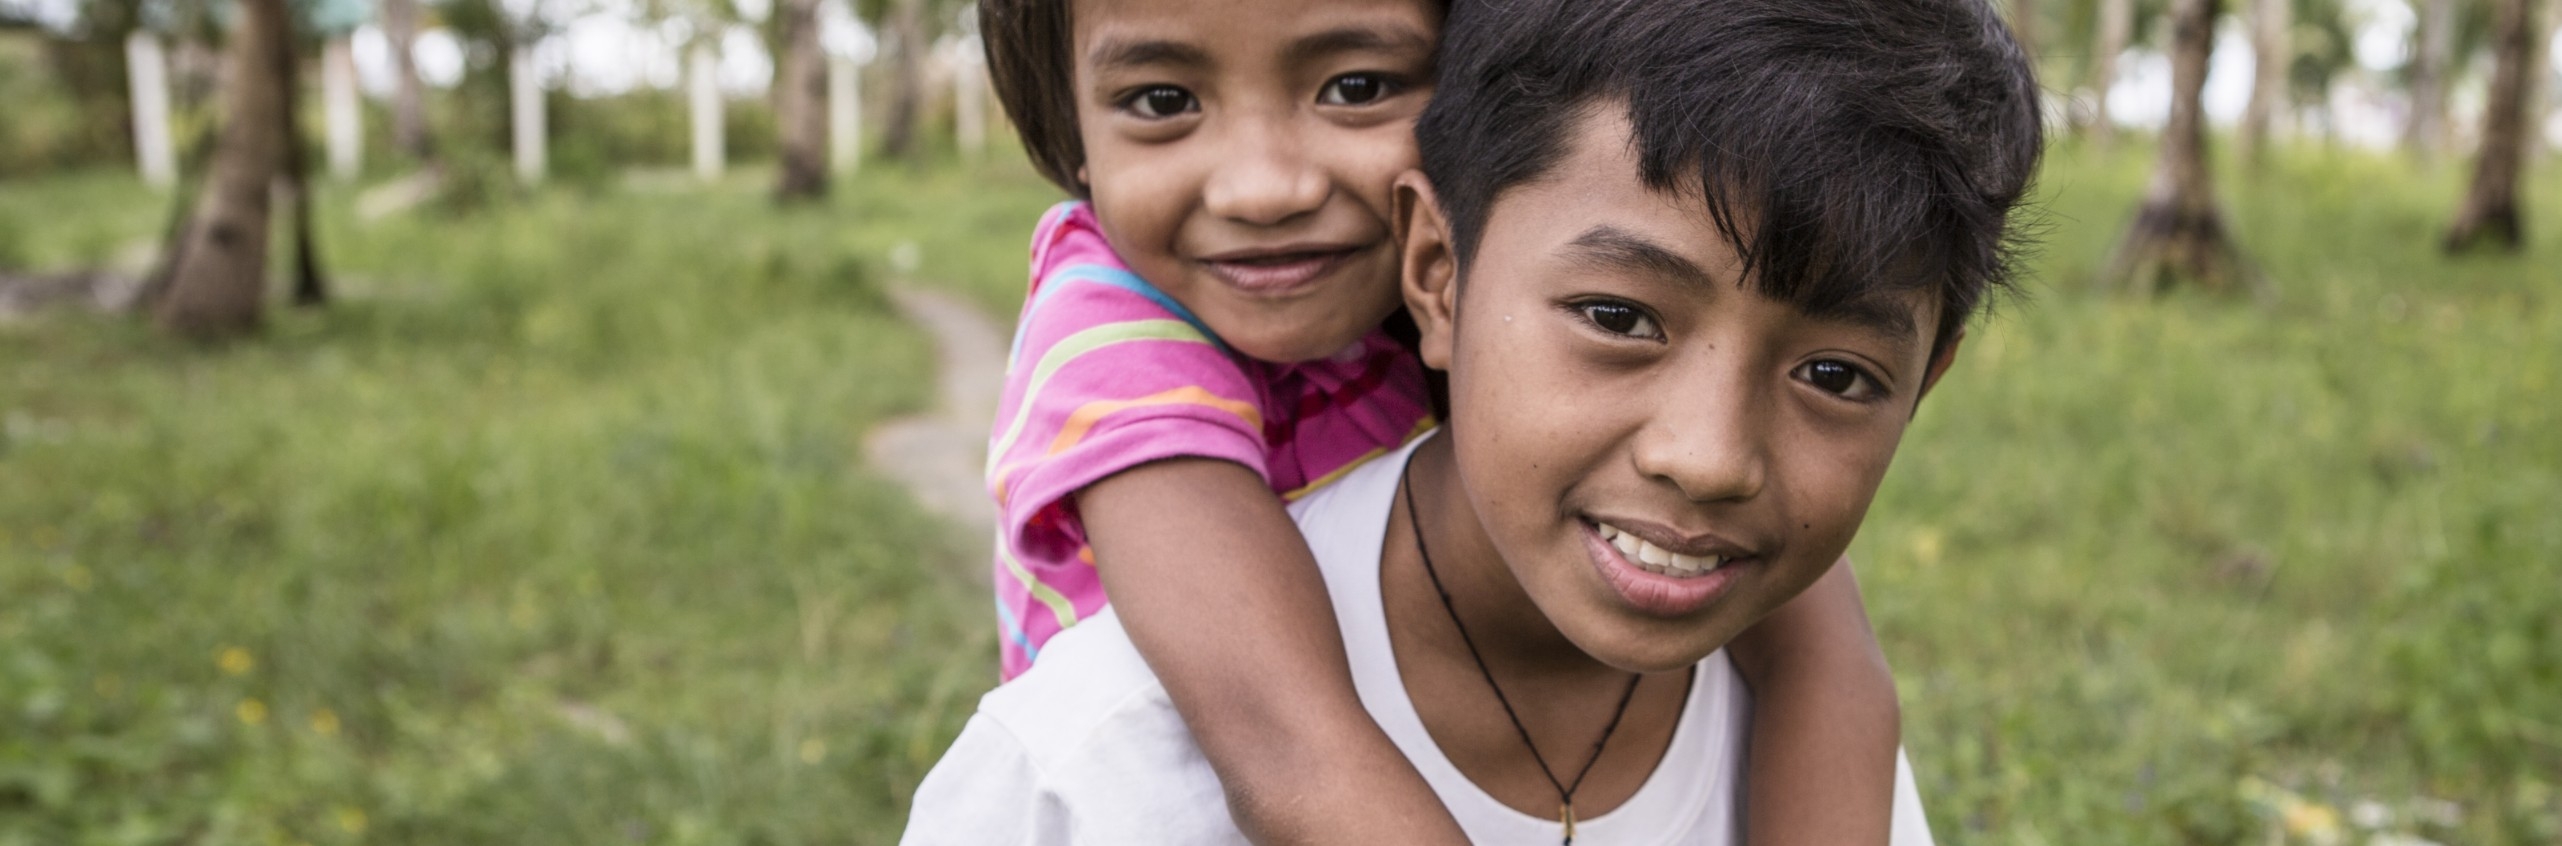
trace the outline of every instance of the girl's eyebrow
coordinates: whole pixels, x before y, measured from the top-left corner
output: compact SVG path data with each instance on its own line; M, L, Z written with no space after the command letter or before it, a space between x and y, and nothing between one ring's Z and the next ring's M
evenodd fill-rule
M1212 64L1207 52L1194 44L1160 39L1119 39L1107 37L1098 41L1087 55L1088 60L1097 70L1112 70L1161 65L1174 65L1188 67L1201 67Z
M1429 37L1410 28L1401 26L1377 27L1355 25L1326 30L1297 39L1286 48L1285 59L1294 62L1303 62L1335 54L1360 52L1429 54L1433 45Z

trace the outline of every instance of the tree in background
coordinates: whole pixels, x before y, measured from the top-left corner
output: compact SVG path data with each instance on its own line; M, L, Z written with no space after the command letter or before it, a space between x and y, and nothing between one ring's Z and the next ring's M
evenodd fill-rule
M2152 178L2137 214L2101 279L2103 286L2150 294L2185 283L2221 293L2237 290L2247 283L2242 261L2221 221L2208 162L2202 101L2220 0L2174 0L2171 7L2173 99Z
M186 222L177 227L143 305L162 329L194 340L218 340L255 331L262 322L271 197L281 183L291 192L303 181L287 172L301 165L292 117L295 57L285 0L240 0L228 48L222 94L222 123L211 160ZM319 290L307 216L296 222L303 277L297 280L297 299L302 299L306 283ZM295 198L295 205L308 208L307 198Z
M2404 132L2404 145L2423 159L2435 158L2448 144L2446 94L2455 47L2457 0L2413 0L2418 17L2404 80L2410 99L2409 119Z
M392 126L393 143L402 153L419 162L433 161L434 143L427 124L424 87L417 70L414 57L414 46L421 22L420 0L382 0L380 9L383 34L387 43L394 78Z
M2254 84L2240 127L2240 142L2248 161L2255 166L2264 159L2272 124L2277 113L2284 111L2289 77L2295 54L2292 33L2294 0L2250 0L2250 28L2254 57Z
M2088 76L2093 98L2093 112L2089 129L2093 142L2104 149L2114 144L2115 125L2108 103L2108 96L2116 81L2118 60L2130 41L2134 26L2134 0L2100 0L2092 26L2095 44Z
M776 196L782 202L824 198L829 188L828 99L828 62L820 38L820 0L782 0L778 9L781 48L774 79L773 101L776 111L781 164Z
M2492 38L2496 59L2484 116L2480 147L2470 186L2444 241L2448 252L2462 252L2486 245L2504 251L2517 251L2523 244L2518 191L2524 168L2533 79L2541 68L2530 68L2541 31L2538 0L2498 0Z
M883 34L884 51L890 60L890 97L882 135L882 153L885 158L904 159L910 156L915 146L925 103L925 62L930 36L925 30L928 9L926 0L887 0L887 6L872 18L880 24L874 28Z

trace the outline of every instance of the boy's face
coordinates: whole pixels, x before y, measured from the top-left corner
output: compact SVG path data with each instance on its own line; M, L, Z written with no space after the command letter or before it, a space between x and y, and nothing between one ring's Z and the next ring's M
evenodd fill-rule
M1439 10L1433 3L1350 0L1229 0L1077 0L1072 7L1074 86L1085 163L1077 176L1090 186L1093 208L1114 248L1140 275L1189 308L1230 346L1259 360L1298 361L1333 355L1379 323L1398 306L1397 257L1390 235L1390 195L1395 176L1417 164L1412 127L1429 93Z
M1936 306L1918 292L1866 304L1852 316L1812 316L1757 293L1737 275L1739 261L1698 200L1653 192L1641 182L1626 119L1615 107L1595 109L1570 136L1570 152L1545 177L1504 191L1493 204L1468 273L1459 283L1441 212L1420 175L1407 175L1406 299L1421 328L1424 360L1450 373L1450 431L1460 479L1484 532L1533 603L1578 648L1604 663L1634 671L1661 671L1692 664L1804 589L1840 556L1858 527L1920 396L1950 360L1929 357Z

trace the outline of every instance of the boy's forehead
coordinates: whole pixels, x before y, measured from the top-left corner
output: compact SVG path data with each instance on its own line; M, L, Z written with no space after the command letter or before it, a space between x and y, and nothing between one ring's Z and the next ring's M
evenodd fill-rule
M1706 198L1704 185L1695 177L1675 180L1673 189L1656 189L1644 180L1625 108L1604 102L1580 111L1565 134L1565 148L1543 175L1518 184L1494 197L1488 221L1507 221L1535 233L1533 240L1561 261L1598 272L1641 274L1686 287L1715 286L1780 301L1808 318L1862 329L1901 346L1915 342L1923 327L1934 326L1940 305L1927 284L1879 280L1844 291L1818 288L1776 293L1761 285L1727 230L1748 231L1754 223L1750 208L1735 208L1730 226L1720 226Z

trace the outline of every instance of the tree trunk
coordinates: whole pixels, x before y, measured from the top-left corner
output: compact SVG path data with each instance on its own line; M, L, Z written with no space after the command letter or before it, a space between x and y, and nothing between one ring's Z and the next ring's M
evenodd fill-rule
M538 184L544 179L547 169L547 132L542 88L537 69L531 59L532 43L519 43L508 51L506 70L508 76L510 111L510 127L515 171L520 181L529 186Z
M164 264L165 278L148 308L162 329L196 340L217 340L255 331L262 319L271 190L285 164L289 65L288 22L284 0L243 0L236 8L237 24L227 51L228 72L223 91L223 126L194 211Z
M127 38L128 77L131 89L132 120L138 168L145 182L156 188L168 188L175 182L176 172L170 117L170 99L166 55L156 34L139 28Z
M691 146L693 169L698 177L707 181L718 179L725 165L725 128L722 97L717 80L717 61L710 37L689 46L687 53L687 83L689 87L689 111L692 134Z
M905 159L913 150L924 104L925 53L928 48L922 30L923 0L895 0L888 25L891 66L891 100L884 127L882 153L885 158Z
M2446 97L2456 29L2455 0L2417 0L2419 15L2413 52L2406 71L2412 107L2404 135L2404 145L2423 160L2433 159L2448 146L2447 105Z
M362 134L361 103L349 36L343 34L330 37L325 44L321 64L330 168L333 176L341 180L353 180L358 176L361 166L363 141Z
M781 153L780 181L775 192L778 202L823 199L829 188L828 111L828 61L820 43L819 0L785 0L780 6L783 55L776 76L774 93Z
M2116 80L2119 55L2125 50L2131 35L2133 20L2133 0L2100 0L2092 83L2095 99L2091 129L2093 142L2103 150L2113 144L2116 129L2107 99Z
M2157 293L2183 283L2218 292L2232 292L2248 284L2239 256L2223 226L2214 196L2203 121L2202 92L2208 70L2220 0L2173 0L2170 21L2172 25L2173 100L2152 179L2135 219L2110 262L2102 285L2143 294Z
M829 135L831 150L831 166L839 175L850 176L858 169L860 160L861 124L860 81L856 67L849 59L831 56L828 61L830 77L829 86Z
M982 48L957 51L956 60L951 63L954 89L955 136L958 147L967 160L975 162L983 158L987 137L987 71Z
M2498 0L2493 36L2496 63L2486 103L2480 149L2470 188L2446 237L2446 250L2459 253L2485 245L2511 253L2522 247L2523 231L2521 226L2518 189L2523 172L2529 99L2533 94L2531 62L2541 29L2537 21L2537 0Z
M2248 161L2255 166L2263 159L2275 116L2284 111L2289 68L2294 55L2291 36L2292 0L2252 0L2251 36L2255 57L2254 86L2240 126L2241 142Z
M328 301L327 286L321 270L312 222L314 204L310 191L311 159L309 145L295 121L299 92L296 58L289 38L281 39L278 47L282 98L280 134L284 142L284 157L274 191L290 206L293 232L295 272L291 302L298 307L315 307Z
M415 160L426 161L433 157L433 143L426 121L424 88L415 65L413 47L419 24L419 0L382 0L381 9L383 28L391 57L395 83L393 95L393 140L396 147Z

